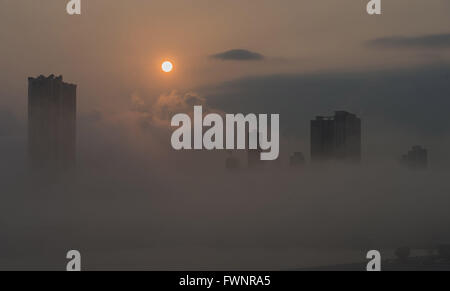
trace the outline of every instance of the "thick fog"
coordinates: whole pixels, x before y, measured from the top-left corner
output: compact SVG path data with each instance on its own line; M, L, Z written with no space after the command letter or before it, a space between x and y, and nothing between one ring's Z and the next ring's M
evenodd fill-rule
M428 249L450 240L450 227L448 167L441 160L447 160L448 130L447 125L434 123L433 108L439 111L440 105L420 106L427 111L430 126L426 132L419 126L408 130L407 117L413 125L418 121L405 110L401 119L388 100L386 107L378 102L376 109L368 104L369 114L362 110L357 114L363 119L364 157L361 165L347 166L336 164L316 166L309 162L308 119L317 114L330 113L330 106L320 106L322 97L326 102L340 91L312 91L308 95L317 98L314 102L298 102L299 114L280 94L276 103L289 109L280 108L282 133L280 161L268 163L263 170L247 169L246 152L234 153L240 160L241 168L232 172L225 169L226 152L177 152L171 149L169 120L174 112L191 112L193 104L201 104L210 111L238 113L231 107L247 109L244 96L255 97L236 85L242 92L228 95L228 100L207 94L171 92L157 97L135 94L129 95L129 107L116 114L106 113L94 108L78 114L78 154L77 169L65 172L36 172L27 168L26 121L5 109L0 112L1 183L0 222L3 237L0 241L0 269L65 269L65 253L72 248L81 251L84 269L146 269L150 270L215 269L290 269L364 261L366 252L371 249L383 250L389 255L396 247L407 246L417 249ZM397 159L416 143L424 144L430 151L430 168L426 171L411 171L400 166ZM439 99L448 93L448 86L431 77L427 97ZM304 167L297 170L288 168L288 157L294 151L303 151L308 161ZM353 107L347 108L344 101L334 103L338 109L354 109L358 98L353 88L345 91L354 101ZM266 101L257 109L261 112L277 111ZM225 104L237 96L242 97L239 101L242 106ZM413 95L399 94L396 102L402 102ZM330 85L317 81L317 88ZM414 112L421 112L418 108L408 107ZM389 83L389 78L379 83Z

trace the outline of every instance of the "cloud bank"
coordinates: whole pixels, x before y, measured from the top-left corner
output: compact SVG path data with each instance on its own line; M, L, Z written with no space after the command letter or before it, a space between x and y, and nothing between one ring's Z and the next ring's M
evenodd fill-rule
M228 51L212 55L211 58L224 61L260 61L265 59L265 58L262 54L243 49L234 49Z
M396 36L384 37L375 39L368 41L367 45L371 47L382 48L450 48L450 33L445 34L436 34L405 37L407 36Z

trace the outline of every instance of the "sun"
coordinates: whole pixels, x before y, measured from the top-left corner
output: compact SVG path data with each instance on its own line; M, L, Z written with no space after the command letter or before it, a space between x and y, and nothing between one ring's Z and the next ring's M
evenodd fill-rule
M173 70L173 66L172 62L168 61L166 61L162 63L161 67L164 72L168 73L172 71Z

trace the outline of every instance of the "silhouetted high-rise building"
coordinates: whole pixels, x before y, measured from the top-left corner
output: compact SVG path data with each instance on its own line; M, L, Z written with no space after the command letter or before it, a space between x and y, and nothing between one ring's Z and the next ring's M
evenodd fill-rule
M361 119L355 115L344 111L336 111L334 116L330 117L326 117L320 116L311 121L311 158L313 162L334 160L352 162L361 162Z
M28 78L28 133L29 155L32 167L37 168L47 168L66 169L74 166L76 158L76 85L64 83L62 76L56 77L52 75L45 77L41 75L37 78Z
M401 160L402 164L406 166L411 169L426 169L428 166L428 151L424 148L420 146L415 146L405 155L403 155Z

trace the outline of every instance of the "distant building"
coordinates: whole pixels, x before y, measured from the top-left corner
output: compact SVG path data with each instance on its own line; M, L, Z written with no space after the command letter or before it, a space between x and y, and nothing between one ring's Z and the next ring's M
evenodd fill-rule
M66 169L75 166L76 153L76 85L64 83L62 76L56 77L52 75L45 77L41 75L37 78L28 78L28 136L29 154L31 163L34 168L47 168Z
M415 146L405 155L403 155L401 159L401 163L405 166L411 169L427 169L428 165L428 150L420 146Z
M299 152L295 152L290 158L290 163L289 163L291 168L297 168L301 167L305 165L305 158L303 154L304 153Z
M334 116L328 117L319 116L314 120L311 121L311 158L313 162L328 161L332 160L350 162L361 162L361 146L362 142L361 133L361 119L355 115L344 111L336 111Z

